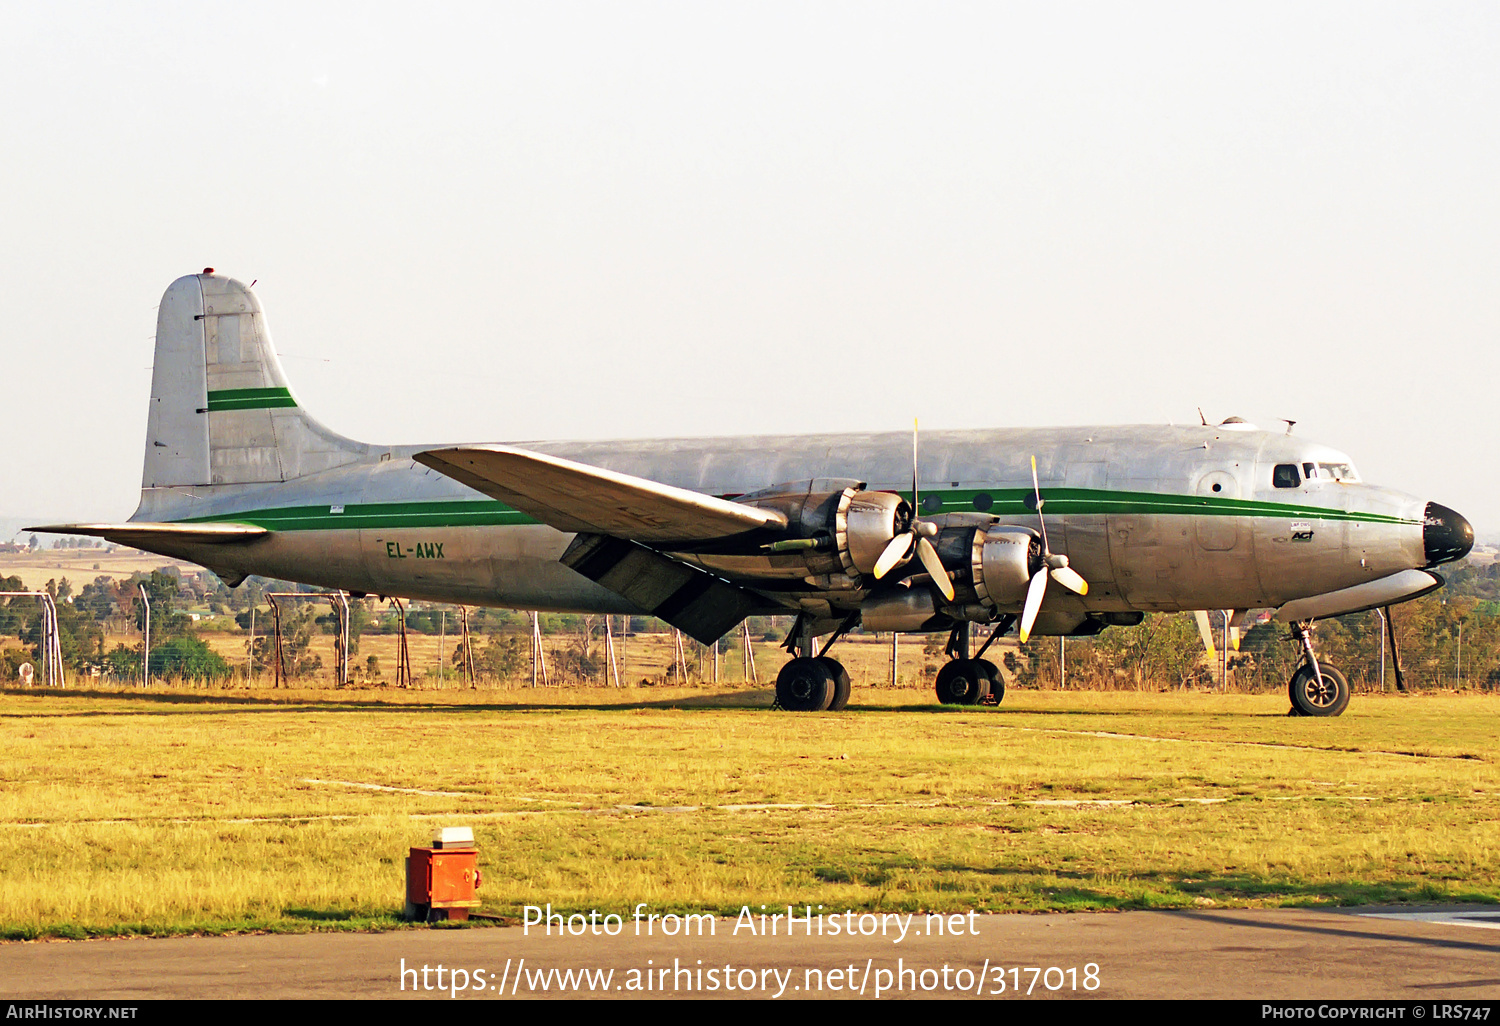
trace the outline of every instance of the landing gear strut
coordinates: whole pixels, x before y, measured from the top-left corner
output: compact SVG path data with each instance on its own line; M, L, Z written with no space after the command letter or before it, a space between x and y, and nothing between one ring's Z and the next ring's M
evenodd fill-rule
M1012 626L1015 617L1005 617L999 623L976 657L968 656L971 624L966 621L956 625L950 633L946 650L951 659L939 671L934 685L940 703L958 705L999 704L1004 694L1004 683L995 664L979 657L1002 634Z
M781 668L776 682L776 704L787 711L839 711L845 708L850 697L851 681L849 674L839 662L825 656L833 644L854 625L855 617L847 619L822 647L817 656L813 655L814 643L807 618L799 615L784 646L794 657Z
M1320 664L1314 650L1311 637L1312 621L1291 624L1292 637L1301 643L1304 651L1305 662L1293 675L1289 683L1289 695L1292 705L1291 715L1328 717L1341 715L1350 700L1350 688L1346 677L1336 668L1329 664Z

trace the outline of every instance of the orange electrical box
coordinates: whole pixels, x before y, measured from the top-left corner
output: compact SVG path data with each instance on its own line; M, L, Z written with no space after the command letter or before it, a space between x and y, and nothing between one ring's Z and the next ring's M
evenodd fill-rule
M408 918L431 922L445 920L467 920L470 910L481 906L476 894L480 883L477 850L469 839L466 847L444 847L442 839L435 839L435 846L430 848L412 847L407 860L407 889L406 902Z

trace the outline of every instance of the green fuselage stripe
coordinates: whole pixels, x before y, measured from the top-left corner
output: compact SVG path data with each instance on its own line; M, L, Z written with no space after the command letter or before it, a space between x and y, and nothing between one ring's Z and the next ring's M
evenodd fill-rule
M444 500L383 503L347 504L339 513L327 505L310 505L251 510L187 519L179 523L230 523L256 525L274 531L518 526L539 523L535 518L496 500ZM1042 490L1045 514L1056 515L1144 514L1151 515L1235 516L1327 520L1413 526L1421 521L1383 514L1320 507L1194 495L1059 488ZM1033 516L1030 488L933 490L922 493L923 515L980 511L1008 520Z
M207 408L209 412L275 408L291 408L297 405L287 388L282 387L215 390L207 393Z
M1226 498L1210 495L1196 495L1075 488L1042 488L1043 512L1054 515L1120 514L1159 514L1323 519L1388 524L1420 523L1393 515L1287 503ZM921 515L978 511L1009 519L1034 514L1032 488L1007 488L1003 489L951 489L924 491L921 495ZM911 494L902 493L910 502Z

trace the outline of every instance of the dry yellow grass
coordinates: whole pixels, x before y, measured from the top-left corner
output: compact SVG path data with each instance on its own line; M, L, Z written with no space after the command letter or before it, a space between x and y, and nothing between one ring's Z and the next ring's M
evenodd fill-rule
M638 634L616 639L617 664L621 685L676 684L674 643L671 634ZM462 636L449 633L443 636L408 633L408 649L414 675L423 687L455 687L468 686L451 662ZM877 687L890 685L890 640L853 636L840 642L834 654L842 661L856 682ZM350 665L357 684L393 683L399 644L398 634L365 634ZM923 654L921 640L904 639L899 646L899 687L930 688L932 660ZM556 634L544 637L544 646L555 685L614 687L612 676L605 669L585 680L556 671L558 655L572 640L568 635ZM248 670L247 635L203 632L202 638L231 665L242 671ZM760 686L771 687L787 656L774 642L754 642L755 674ZM706 687L714 682L712 649L705 650L701 657L691 641L684 641L689 684ZM717 681L724 685L749 685L741 649L725 647L721 647ZM314 636L309 651L322 659L323 669L302 683L328 687L333 684L334 640L330 634ZM521 673L507 680L483 680L483 686L530 686L529 662ZM258 687L271 686L269 668L257 662L255 681ZM138 635L111 637L107 644L139 645ZM377 657L380 675L371 679L366 671L370 655ZM596 638L594 652L601 665L604 661L604 642ZM481 649L488 639L476 633L472 643ZM448 667L446 679L438 679L439 665ZM529 640L522 636L521 640L529 659ZM262 624L257 621L257 635L265 636Z
M0 553L0 577L18 576L29 590L43 590L48 580L68 579L76 593L86 584L101 576L117 579L127 578L137 573L148 573L166 566L174 566L186 571L199 572L200 568L193 564L135 550L120 549L111 554L99 549L43 549L33 553Z
M525 902L583 909L641 902L684 910L733 910L743 903L825 903L838 908L951 909L1105 908L1319 901L1500 899L1500 701L1477 696L1362 697L1340 721L1287 719L1282 696L1013 691L1000 709L941 709L926 692L861 688L843 715L771 712L765 688L569 688L565 689L188 691L0 694L0 934L23 935L393 925L405 847L423 843L434 824L472 824L480 841L488 910L510 916Z

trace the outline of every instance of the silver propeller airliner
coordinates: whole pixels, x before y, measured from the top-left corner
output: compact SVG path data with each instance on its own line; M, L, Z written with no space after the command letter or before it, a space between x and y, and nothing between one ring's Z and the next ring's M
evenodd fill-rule
M950 655L935 684L945 703L995 702L1004 689L993 664L968 650L971 628L1045 635L1091 635L1110 625L1136 624L1147 611L1274 609L1303 643L1305 662L1288 684L1295 712L1336 716L1349 701L1347 680L1316 657L1308 627L1320 618L1403 602L1443 585L1431 568L1466 555L1474 542L1470 523L1445 506L1364 482L1344 453L1282 432L1265 432L1247 424L1019 429L925 433L918 460L914 433L384 447L333 433L304 410L281 370L259 301L248 286L208 270L172 282L160 304L141 503L127 524L55 525L35 530L91 535L204 565L235 586L251 573L364 594L513 608L657 616L707 644L752 614L797 614L776 693L783 708L841 709L849 698L849 677L827 649L854 625L877 631L950 632Z

